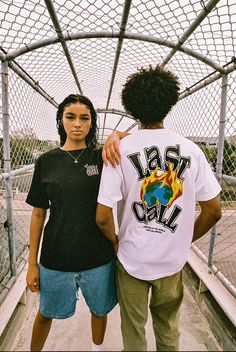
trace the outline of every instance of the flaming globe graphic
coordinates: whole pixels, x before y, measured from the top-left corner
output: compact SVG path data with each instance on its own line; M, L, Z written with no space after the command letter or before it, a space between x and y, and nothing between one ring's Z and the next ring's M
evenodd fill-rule
M183 181L177 180L178 170L174 172L171 164L169 162L168 167L168 171L158 175L158 166L155 170L149 177L145 178L141 186L140 196L143 203L144 204L149 207L154 205L158 205L162 204L170 207L175 200L182 195L183 191Z

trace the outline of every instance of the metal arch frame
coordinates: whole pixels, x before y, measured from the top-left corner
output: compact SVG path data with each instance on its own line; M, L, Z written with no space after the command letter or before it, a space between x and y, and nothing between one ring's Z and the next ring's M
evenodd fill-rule
M10 61L14 59L18 56L30 51L52 44L60 42L73 72L75 72L70 55L70 54L65 42L69 40L96 38L118 38L119 40L117 46L113 72L113 76L116 70L123 41L123 39L131 39L150 42L169 47L173 49L167 57L163 60L162 65L167 64L177 51L181 51L205 63L220 72L224 74L224 68L216 63L208 59L202 55L190 49L183 47L184 43L188 38L213 9L220 0L211 0L206 4L201 12L188 29L178 41L177 43L173 43L173 42L150 36L128 34L125 32L132 0L125 0L124 9L120 26L120 32L93 32L77 33L64 35L61 28L52 0L44 0L55 29L57 37L40 41L24 47L11 53L5 55L0 53L0 61ZM77 82L77 77L75 73L75 78ZM78 83L80 88L79 81Z
M96 109L96 112L99 113L109 113L119 115L123 116L121 117L126 117L134 120L134 117L133 116L129 114L124 111L115 109L103 108L100 108Z
M14 63L14 59L24 54L38 49L50 45L55 44L61 41L57 38L51 38L53 39L48 39L37 42L29 46L25 46L18 50L8 54L4 54L0 52L0 60L3 62L7 61L11 69L12 69L42 95L45 95L45 98L53 103L54 99L45 93L35 81L31 77L31 85L27 79L30 76L22 72L19 64ZM204 63L214 69L214 76L200 84L195 86L194 89L188 89L181 94L181 99L191 94L201 88L217 80L225 74L228 74L236 69L235 60L232 61L232 66L226 69L211 60L196 52L183 46L178 50ZM119 33L101 32L91 32L87 33L79 33L65 36L63 40L70 41L68 40L103 38L119 38ZM158 38L141 35L126 34L123 38L153 43L165 46L171 48L175 49L176 44L172 42Z
M125 130L124 131L124 132L128 132L136 126L138 125L138 122L133 123L130 127L129 127ZM106 127L105 126L104 131L107 130L114 132L114 128L109 127ZM103 139L102 137L101 142L103 141L104 135L103 133Z
M118 39L115 57L107 100L106 109L108 109L113 88L121 51L124 39L135 40L162 45L171 48L171 51L163 61L161 65L165 66L178 51L182 52L196 59L213 68L218 74L209 81L210 84L213 78L215 80L228 73L221 65L220 65L197 52L188 48L183 45L187 39L207 16L220 0L211 0L206 4L201 12L177 43L150 36L138 35L126 32L126 28L130 11L132 0L125 0L122 17L120 25L120 30L116 32L94 32L69 34L65 35L63 33L52 0L44 0L52 22L58 37L43 40L21 48L8 54L0 53L0 60L3 61L3 65L7 64L7 66L11 65L11 68L27 82L38 92L55 106L58 104L30 77L21 70L19 65L16 64L13 60L17 57L31 51L53 44L60 43L61 45L80 93L82 94L82 89L80 85L72 59L67 45L67 41L72 40L95 38L116 38ZM106 111L105 113L102 130L102 138L103 140L106 118ZM181 97L183 99L186 95L190 95L193 91L189 90ZM123 117L118 121L118 126ZM199 87L194 87L195 91ZM207 85L206 81L202 82ZM234 65L232 69L236 69Z
M210 0L205 6L193 23L178 41L177 43L150 36L131 34L133 33L126 32L126 27L128 22L128 18L132 2L132 0L126 0L124 4L124 8L120 25L120 30L117 32L97 32L75 33L64 35L61 28L52 0L44 0L57 35L57 37L39 41L28 46L25 46L8 54L0 53L0 60L11 62L11 68L20 76L19 65L16 65L12 60L26 53L52 44L61 43L63 50L80 93L82 94L82 89L80 85L72 59L68 48L66 42L72 40L86 39L103 38L114 38L118 39L115 57L107 100L106 109L108 109L120 56L121 51L124 39L135 40L162 45L171 48L171 51L163 61L161 65L163 66L167 64L175 54L175 53L179 51L192 57L202 62L217 71L218 75L215 75L214 80L216 80L223 75L228 73L222 66L195 51L188 48L183 45L188 38L213 9L220 0ZM42 90L36 82L32 83L32 78L30 81L31 86L56 106L54 99L52 98ZM191 94L190 90L180 97L183 98L187 95ZM106 112L105 115L102 128L104 129L106 120ZM29 83L28 77L20 75L23 78ZM213 82L211 80L204 85L206 85Z
M115 126L114 128L108 128L103 125L102 129L103 129L101 140L103 140L104 135L104 131L108 129L113 131L114 132L116 130L123 119L125 117L129 119L136 121L124 131L127 132L129 131L137 125L138 125L139 122L135 120L133 116L128 114L124 111L113 109L103 108L99 108L95 110L98 114L100 113L104 113L105 115L109 113L109 114L120 115L121 117L118 122ZM101 129L100 127L99 129Z
M24 54L46 46L59 43L61 40L55 37L55 38L46 39L21 48L8 54L0 53L0 61L10 61ZM119 39L119 32L88 32L84 33L75 33L66 35L64 38L65 41L69 41L73 40L103 38ZM195 51L186 47L182 45L181 47L176 50L176 52L179 51L200 61L222 74L226 73L224 67L211 60ZM151 36L139 35L134 34L126 32L123 37L123 39L137 40L140 41L157 44L171 48L175 50L177 45L173 42L160 38L156 38ZM165 63L163 61L162 65Z
M95 38L116 38L118 39L115 57L107 100L106 109L108 109L120 56L121 51L124 39L135 40L162 45L172 49L160 65L165 66L178 51L182 52L202 62L215 70L213 78L200 82L199 87L195 85L192 90L188 89L179 97L182 99L195 91L218 79L222 76L235 69L235 64L227 70L223 67L215 62L195 51L188 48L183 45L189 37L200 24L214 8L220 0L209 0L192 24L182 36L177 43L150 36L138 35L126 32L126 28L130 11L132 0L125 0L122 17L120 25L120 30L117 32L93 32L69 34L65 35L63 33L52 0L44 0L46 6L55 30L57 34L57 37L43 40L21 48L8 54L0 53L0 60L4 62L11 62L11 68L31 85L36 90L55 106L57 105L53 99L41 89L37 83L28 79L29 77L21 72L18 65L12 61L17 57L26 53L51 44L61 43L63 50L80 93L83 94L69 50L66 42L70 40L88 39ZM105 112L102 130L103 128L102 139L103 137L106 119L106 111Z
M184 46L183 45L176 50L176 44L172 42L158 38L141 35L135 35L127 33L123 35L123 39L128 39L142 41L162 45L171 48L175 51L179 51L192 57L200 61L214 69L214 75L210 79L204 80L198 86L198 84L192 89L188 89L179 96L182 99L222 77L224 75L236 70L235 62L233 61L231 66L226 69L211 60L196 52ZM19 65L14 62L14 59L24 54L46 46L61 42L61 39L57 38L51 38L34 43L28 46L25 46L20 49L8 54L4 54L0 52L0 60L3 62L8 62L11 68L37 91L55 106L59 105L54 101L54 98L50 97L35 81L21 70ZM89 32L87 33L78 33L65 36L63 40L66 41L83 39L106 38L119 38L119 32L109 33L111 32ZM114 81L115 77L114 72L117 70L118 60L116 64L113 68L113 80L110 85L109 96L110 97ZM163 66L165 63L165 59L162 64ZM80 91L82 92L81 86ZM107 109L109 104L107 104Z

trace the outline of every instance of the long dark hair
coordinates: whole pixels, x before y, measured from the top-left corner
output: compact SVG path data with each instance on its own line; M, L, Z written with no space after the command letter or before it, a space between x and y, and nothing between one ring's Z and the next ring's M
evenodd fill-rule
M67 136L62 123L61 122L63 114L65 107L70 106L68 105L78 103L86 105L90 111L91 117L91 127L89 132L85 139L87 147L90 148L95 149L97 146L97 135L98 131L97 126L97 114L91 101L85 96L77 94L70 94L59 104L56 117L57 127L58 133L60 137L60 146L63 146L65 144Z

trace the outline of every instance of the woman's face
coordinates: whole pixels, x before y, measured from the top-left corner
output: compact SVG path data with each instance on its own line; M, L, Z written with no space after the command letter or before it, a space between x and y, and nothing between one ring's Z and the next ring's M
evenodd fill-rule
M65 107L64 110L62 118L62 123L67 136L67 141L69 140L78 143L78 142L85 143L85 139L89 132L91 127L91 118L90 109L85 105L78 102L79 103L73 103Z

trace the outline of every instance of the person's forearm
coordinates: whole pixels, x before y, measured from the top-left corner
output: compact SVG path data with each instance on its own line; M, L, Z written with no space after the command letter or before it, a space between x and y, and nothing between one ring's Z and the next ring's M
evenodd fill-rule
M207 219L203 214L199 214L199 215L196 219L194 225L194 230L192 242L193 242L200 238L210 230L210 229L215 223L214 221L210 221L210 219Z
M217 222L221 217L221 211L220 206L217 206L218 201L216 198L211 201L207 202L200 202L201 208L202 206L201 211L199 215L197 217L194 224L194 229L192 242L193 242L200 238L208 232Z
M113 246L114 252L117 253L118 251L118 246L119 244L118 237L115 232L115 228L113 216L105 220L107 221L101 220L103 221L98 221L98 225L100 229L104 234L111 242Z
M118 237L115 232L115 226L113 214L113 209L104 205L100 204L98 204L96 214L96 222L98 226L100 229L104 234L112 243L114 251L116 254L118 252L118 248L119 244L118 241Z
M100 229L109 240L113 243L115 243L117 241L117 237L115 231L115 225L114 221L113 212L112 208L105 206L101 204L98 204L96 214L96 222L98 226Z
M117 243L117 237L116 235L114 222L113 217L108 218L110 219L106 219L106 221L100 221L98 224L98 225L100 229L109 240L113 243Z
M29 265L35 265L37 264L40 241L44 224L46 215L46 211L38 212L36 211L38 210L33 209L32 214L30 228L30 237L29 250L29 254L28 261Z

